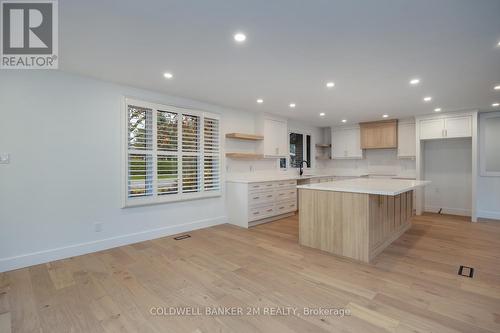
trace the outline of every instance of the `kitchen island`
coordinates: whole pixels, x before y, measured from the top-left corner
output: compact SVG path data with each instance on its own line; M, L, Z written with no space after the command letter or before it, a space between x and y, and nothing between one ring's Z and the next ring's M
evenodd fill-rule
M299 190L299 244L318 249L342 256L369 263L372 259L406 231L410 228L413 214L413 190L418 187L427 185L428 181L423 181L392 179L373 179L360 178L330 182L297 186Z

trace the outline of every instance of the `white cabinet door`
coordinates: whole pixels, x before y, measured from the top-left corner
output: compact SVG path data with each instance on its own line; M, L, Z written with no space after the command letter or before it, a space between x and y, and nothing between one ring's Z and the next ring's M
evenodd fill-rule
M332 158L336 159L341 158L346 158L348 155L348 151L346 134L346 130L342 129L342 130L333 129L335 130L332 130Z
M437 118L435 119L428 119L420 120L420 140L444 138L444 129L445 127L443 118Z
M402 158L415 157L416 155L416 132L414 123L398 123L398 157Z
M348 149L348 157L351 158L362 158L363 156L363 152L361 148L360 137L360 128L353 128L355 129L350 129L348 132L348 140L349 144Z
M360 147L360 128L349 128L345 129L341 128L342 129L332 129L332 158L337 159L358 159L363 157L363 153Z
M287 145L287 126L286 122L273 119L264 119L264 155L272 157L286 157L288 152Z
M472 118L469 114L464 116L445 118L445 122L444 126L445 130L445 137L449 138L466 137L472 137Z

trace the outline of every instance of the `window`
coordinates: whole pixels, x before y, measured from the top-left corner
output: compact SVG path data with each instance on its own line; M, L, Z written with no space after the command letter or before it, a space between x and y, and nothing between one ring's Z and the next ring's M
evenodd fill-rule
M209 113L127 99L127 118L126 195L125 206L184 200L220 195L221 185L219 116Z
M307 161L309 168L311 165L311 136L306 134L296 133L291 132L289 136L290 152L290 167L299 168L302 161Z

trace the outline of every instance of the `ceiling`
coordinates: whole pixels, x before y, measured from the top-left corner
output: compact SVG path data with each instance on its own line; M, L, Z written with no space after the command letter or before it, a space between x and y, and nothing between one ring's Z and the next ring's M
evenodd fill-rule
M500 47L495 47L500 40L500 0L336 0L176 0L119 0L65 0L59 2L60 69L137 87L149 89L241 110L271 112L320 126L337 125L343 119L354 122L380 119L384 113L395 119L431 112L438 106L444 111L468 109L493 110L491 103L500 102L500 91L494 91L493 86L500 84ZM239 46L232 37L237 32L245 32L247 41ZM419 86L410 86L409 80L416 77L421 79ZM332 90L325 87L326 81L334 81L336 85ZM166 80L162 74L168 71L174 75L174 79ZM433 97L433 102L425 103L421 100L428 95ZM256 98L264 98L264 104L256 104ZM292 102L298 106L294 109L287 106ZM319 117L319 112L326 112L326 117Z

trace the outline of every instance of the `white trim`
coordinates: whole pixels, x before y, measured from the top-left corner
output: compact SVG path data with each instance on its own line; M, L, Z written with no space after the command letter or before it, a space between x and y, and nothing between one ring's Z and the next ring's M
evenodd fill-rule
M93 241L62 247L41 251L5 258L0 258L0 273L3 272L62 259L100 251L112 248L149 240L168 236L180 233L227 223L227 217L223 216L214 218L195 221L177 225L158 228L119 236Z
M427 212L438 213L441 208L441 214L446 214L464 216L471 216L471 209L454 208L450 207L444 207L432 206L426 205L424 211Z
M476 215L480 218L484 218L491 219L500 220L500 212L496 211L479 210Z
M500 171L486 171L486 159L485 146L486 144L484 134L485 136L485 127L488 119L493 118L500 118L500 112L491 112L480 115L481 120L479 123L479 154L480 172L480 176L485 177L500 177ZM490 143L491 144L498 145L498 142Z

